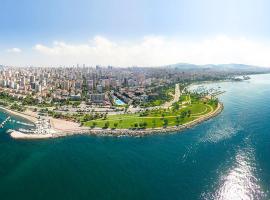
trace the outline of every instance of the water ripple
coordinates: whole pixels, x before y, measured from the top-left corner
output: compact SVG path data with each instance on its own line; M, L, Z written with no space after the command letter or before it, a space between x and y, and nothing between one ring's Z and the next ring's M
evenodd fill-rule
M252 148L247 148L238 151L235 157L235 161L232 167L223 174L221 175L216 191L212 193L201 194L203 199L228 200L241 200L262 199L266 199L266 193L264 192L259 184L260 180L256 176L256 163L253 150Z
M212 143L216 143L230 138L237 134L238 132L242 130L242 128L239 124L235 124L228 120L221 119L218 123L216 123L209 128L211 129L208 129L205 135L201 138L200 138L199 142L203 142L203 143L207 142Z

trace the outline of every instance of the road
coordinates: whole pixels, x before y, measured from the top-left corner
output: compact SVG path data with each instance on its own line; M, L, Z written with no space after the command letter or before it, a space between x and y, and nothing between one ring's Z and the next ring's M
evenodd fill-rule
M175 86L175 90L174 99L170 101L165 103L165 104L162 105L162 108L167 109L173 105L173 103L178 102L181 94L179 84L176 84Z

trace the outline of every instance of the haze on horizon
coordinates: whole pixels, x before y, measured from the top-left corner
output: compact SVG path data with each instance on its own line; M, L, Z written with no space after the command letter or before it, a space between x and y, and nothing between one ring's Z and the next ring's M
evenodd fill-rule
M270 28L268 23L270 2L266 0L171 0L164 1L122 0L49 0L45 1L39 0L26 0L22 1L8 0L0 0L2 9L0 40L0 64L23 66L27 65L46 66L85 64L89 65L138 66L157 66L183 62L197 64L241 63L262 66L270 66Z

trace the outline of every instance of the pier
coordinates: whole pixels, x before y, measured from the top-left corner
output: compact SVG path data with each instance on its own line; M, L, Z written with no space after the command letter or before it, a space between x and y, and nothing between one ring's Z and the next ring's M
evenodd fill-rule
M0 128L3 128L4 126L8 121L9 119L10 121L10 116L9 116L1 123Z
M226 92L227 91L218 91L211 94L214 98L215 97L222 94Z

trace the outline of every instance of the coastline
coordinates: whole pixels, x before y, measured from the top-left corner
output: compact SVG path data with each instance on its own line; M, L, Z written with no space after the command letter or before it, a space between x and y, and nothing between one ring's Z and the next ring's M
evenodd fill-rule
M0 106L0 109L5 111L6 112L11 114L17 116L21 117L33 123L34 123L38 120L37 116L35 116L31 113L30 115L30 113L15 111L2 106Z
M141 137L149 135L158 134L166 134L173 133L187 129L195 126L216 116L221 113L224 107L222 103L218 103L217 107L214 111L194 120L184 124L178 126L174 126L165 128L153 128L137 130L125 129L110 129L94 128L92 129L88 127L82 127L77 123L59 119L50 118L52 129L52 133L43 135L39 134L28 134L22 133L18 131L13 130L10 134L11 137L15 139L42 139L55 138L74 135L80 135L84 134L84 135L107 136L116 136L114 137L126 136ZM13 114L18 115L27 119L37 120L33 116L29 116L23 113L12 111L6 108L3 109Z

